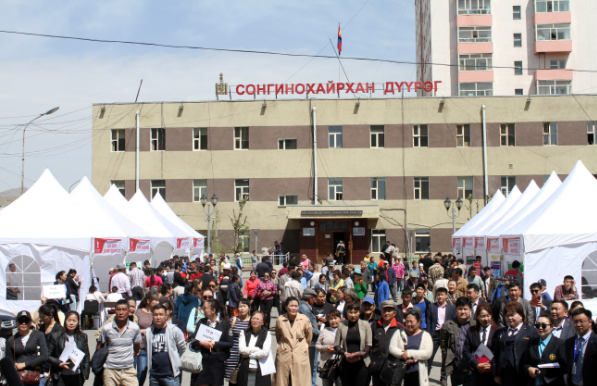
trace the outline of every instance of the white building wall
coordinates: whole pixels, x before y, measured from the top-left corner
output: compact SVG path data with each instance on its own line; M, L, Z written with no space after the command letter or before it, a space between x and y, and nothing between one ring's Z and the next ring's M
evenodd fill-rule
M572 20L571 33L573 45L566 68L597 71L597 30L595 27L595 18L597 15L597 0L572 0L570 5ZM597 92L597 72L574 72L573 88L573 93L594 94Z

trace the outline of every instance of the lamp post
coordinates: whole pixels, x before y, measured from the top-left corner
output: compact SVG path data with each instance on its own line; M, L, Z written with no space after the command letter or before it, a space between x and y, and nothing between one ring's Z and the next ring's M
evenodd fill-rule
M450 199L448 197L444 202L444 207L446 208L447 214L452 220L453 226L453 235L455 232L455 220L460 214L460 210L463 204L463 200L459 197L457 200L453 205ZM452 209L452 213L450 216L450 206ZM456 214L456 209L458 209L458 214Z
M24 129L23 134L23 139L22 160L22 180L21 195L23 194L24 190L24 174L25 152L25 133L28 126L34 121L42 117L42 116L49 115L55 112L59 109L59 107L55 107L42 114L39 115L35 118L28 122Z
M205 195L201 195L200 201L203 207L204 212L207 216L208 228L208 238L207 251L209 255L211 252L211 228L210 226L212 215L215 214L215 207L218 201L218 199L214 193L210 201L214 209L212 213L211 209L211 205L208 204L207 213L205 210L205 206L207 203L207 199Z

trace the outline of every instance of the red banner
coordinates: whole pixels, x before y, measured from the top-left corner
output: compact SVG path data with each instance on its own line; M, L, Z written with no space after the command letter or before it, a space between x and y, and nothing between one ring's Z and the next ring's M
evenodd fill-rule
M94 238L94 255L111 254L122 254L122 239L110 239Z
M177 248L175 249L179 250L181 249L185 250L189 248L190 242L189 238L177 238Z
M487 241L487 250L492 253L499 253L500 251L499 242L499 238L488 238Z
M520 237L515 237L517 238L505 238L501 241L503 241L503 248L504 254L520 255L522 252L522 247Z
M150 253L150 240L139 239L135 239L131 238L129 244L129 252L133 253Z
M484 237L475 237L475 249L484 249Z
M463 248L466 248L473 249L474 245L473 244L473 237L464 237L463 240L464 240L463 245L464 243Z
M204 246L204 238L193 238L193 248L203 248Z

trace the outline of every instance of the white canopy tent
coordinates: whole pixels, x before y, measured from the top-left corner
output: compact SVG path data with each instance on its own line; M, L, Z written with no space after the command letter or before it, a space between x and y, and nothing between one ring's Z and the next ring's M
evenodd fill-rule
M489 216L498 209L501 204L506 200L500 190L497 190L493 197L487 205L461 228L452 235L452 247L454 256L461 255L463 244L463 236L469 232L469 230L485 220Z
M524 276L525 288L540 279L546 279L548 292L553 293L555 286L563 283L563 276L570 275L575 278L579 290L579 283L583 283L583 292L593 292L597 286L597 225L597 215L597 181L580 160L563 183L550 197L517 223L502 233L505 263L517 258L524 261L525 269ZM525 291L525 296L530 297L529 291Z

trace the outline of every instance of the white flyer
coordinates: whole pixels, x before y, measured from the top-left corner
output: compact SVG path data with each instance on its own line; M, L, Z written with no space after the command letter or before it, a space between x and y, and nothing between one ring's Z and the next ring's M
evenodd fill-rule
M259 363L261 368L262 377L270 374L276 373L276 371L274 359L271 350L266 358L259 359Z
M66 362L70 359L74 365L72 372L77 370L85 355L85 353L77 348L76 345L66 341L64 349L62 353L59 358L61 363Z
M222 332L213 328L206 326L208 325L201 324L197 333L195 339L199 341L204 340L211 340L215 342L217 342L221 339Z

